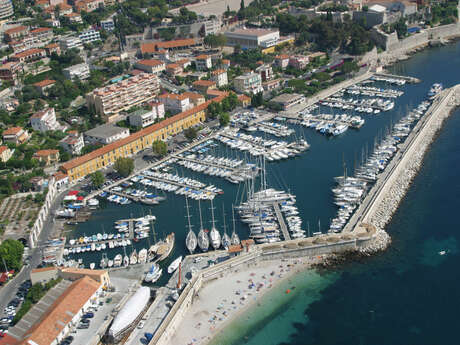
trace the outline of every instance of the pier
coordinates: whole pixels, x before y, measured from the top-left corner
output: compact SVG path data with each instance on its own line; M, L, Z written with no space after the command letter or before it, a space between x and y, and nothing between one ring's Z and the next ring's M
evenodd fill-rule
M284 218L280 210L279 205L276 201L272 205L274 209L277 220L283 234L284 240L291 240L287 226L284 220Z
M404 143L400 145L399 149L384 171L380 174L379 178L357 210L343 229L343 233L361 232L370 226L382 229L398 206L399 201L404 195L406 190L409 186L412 178L420 166L425 151L428 147L437 131L441 126L444 119L448 117L451 111L456 105L460 104L460 84L444 91L435 100L424 116L420 120L413 129Z
M400 79L410 83L419 83L422 81L419 79L414 77L408 76L403 76L395 75L387 73L375 73L374 75L377 77L389 78L394 79Z

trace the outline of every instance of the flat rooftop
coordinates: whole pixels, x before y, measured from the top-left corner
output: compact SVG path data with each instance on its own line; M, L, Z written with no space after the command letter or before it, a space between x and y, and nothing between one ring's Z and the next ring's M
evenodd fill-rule
M102 138L109 138L116 135L120 134L127 130L127 128L119 127L115 126L111 124L105 124L100 126L99 126L85 132L84 131L85 136L88 136Z

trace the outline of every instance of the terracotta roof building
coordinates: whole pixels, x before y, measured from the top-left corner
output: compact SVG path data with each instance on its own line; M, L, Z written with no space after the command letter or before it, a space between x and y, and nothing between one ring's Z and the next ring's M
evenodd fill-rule
M8 41L12 41L17 40L25 36L29 33L29 28L21 25L22 26L18 26L5 30L4 34L5 36L5 40Z
M193 87L193 88L200 92L201 92L204 94L206 93L208 89L216 89L216 83L215 81L207 80L198 80L192 83Z
M11 57L11 60L15 61L24 62L29 62L42 59L42 58L46 57L46 52L44 49L38 48L32 48L16 54Z
M8 62L2 65L0 65L0 79L6 81L12 82L14 83L16 82L18 77L18 73L23 70L23 65L21 62L15 61L11 61L13 62Z
M8 129L3 132L3 141L17 144L21 144L25 142L29 139L29 133L21 127L13 127Z
M161 41L146 43L141 44L140 50L142 55L147 54L155 54L156 52L164 49L175 50L188 49L200 45L195 39L179 39L177 40L165 41Z
M34 153L33 158L37 159L38 161L43 162L48 166L59 161L59 150L51 149L47 150L40 150Z
M165 70L166 66L165 62L155 59L145 59L143 60L139 60L139 61L135 63L135 68L139 69L145 72L151 73L158 74Z
M8 148L10 147L6 146L0 146L0 161L4 163L8 161L11 157L13 155L13 151Z
M47 94L47 90L53 86L56 82L57 81L53 80L46 79L44 80L33 84L33 86L35 86L42 96Z

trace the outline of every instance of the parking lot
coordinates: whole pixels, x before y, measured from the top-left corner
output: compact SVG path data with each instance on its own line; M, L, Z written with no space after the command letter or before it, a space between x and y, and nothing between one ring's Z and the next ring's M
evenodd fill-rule
M0 324L0 329L7 330L11 324L12 321L17 312L20 308L27 294L27 293L31 286L30 280L27 280L20 285L16 294L14 298L10 301L9 301L7 305L1 313Z

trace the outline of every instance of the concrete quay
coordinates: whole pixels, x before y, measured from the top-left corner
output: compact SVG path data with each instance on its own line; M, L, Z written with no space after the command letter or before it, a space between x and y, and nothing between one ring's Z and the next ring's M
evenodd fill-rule
M451 113L454 108L460 104L460 84L442 92L435 100L424 116L416 125L404 143L400 144L398 151L381 175L360 206L344 228L343 233L359 233L368 228L374 228L377 233L388 240L388 236L383 229L393 215L419 169L422 163L424 155L437 132L442 126L443 122Z

